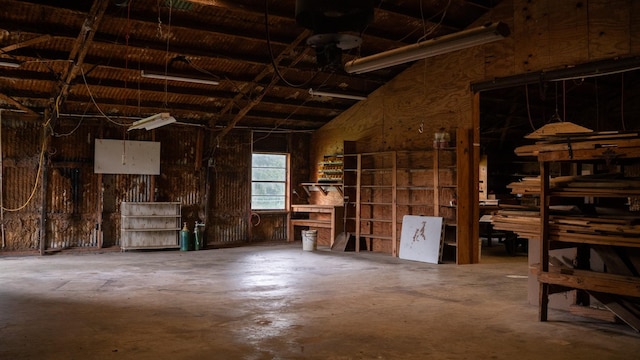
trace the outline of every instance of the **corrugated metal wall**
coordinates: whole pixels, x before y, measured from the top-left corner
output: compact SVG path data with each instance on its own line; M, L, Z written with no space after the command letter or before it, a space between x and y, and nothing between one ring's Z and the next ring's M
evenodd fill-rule
M3 234L2 245L4 250L34 250L39 248L39 232L41 220L40 207L42 200L41 181L38 181L38 168L42 139L42 126L36 122L26 121L14 121L5 114L0 114L2 121L2 165L3 169L2 178L3 185L2 200L2 206L9 211L3 211Z
M205 238L209 246L239 244L255 241L286 241L286 213L263 217L259 228L252 228L250 205L251 132L247 130L234 130L213 147L208 146L210 134L199 128L177 125L165 129L130 132L102 120L65 119L52 126L54 134L49 140L42 172L46 177L46 199L42 197L43 181L36 182L43 133L42 120L18 118L14 115L5 118L2 123L2 173L4 208L18 208L30 199L26 206L15 212L4 211L4 226L3 251L37 251L40 247L41 207L46 206L45 249L117 247L120 241L120 206L121 202L177 201L182 204L182 218L192 230L195 221L205 222ZM93 167L95 138L120 139L161 142L161 174L157 176L121 174L95 174ZM295 168L306 169L306 137L290 136L296 153L292 158ZM307 180L306 171L295 173L294 183Z
M229 244L249 241L248 229L250 213L250 202L249 198L250 190L249 173L251 165L251 133L247 131L237 131L226 136L221 144L217 145L213 154L214 161L209 168L211 183L211 199L210 224L205 229L209 244Z

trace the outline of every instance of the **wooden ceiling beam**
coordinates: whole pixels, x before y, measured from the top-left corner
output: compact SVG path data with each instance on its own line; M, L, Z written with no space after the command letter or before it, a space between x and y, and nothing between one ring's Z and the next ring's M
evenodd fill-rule
M34 115L39 115L35 111L23 105L18 101L11 97L2 93L0 93L0 99L12 105L18 109L24 111L29 114Z
M0 53L7 53L15 50L20 48L27 47L33 45L50 40L51 36L47 34L43 35L41 35L34 38L0 48Z
M51 103L51 113L54 118L62 105L69 92L70 85L81 70L86 55L96 33L110 0L95 0L79 33L75 43L68 57L71 63L67 68L61 78L64 79L57 94Z
M279 77L275 75L273 65L268 65L261 73L257 75L251 88L256 89L258 84L261 80L271 74L272 79L269 85L262 90L259 95L237 113L232 122L225 127L217 136L217 143L232 130L237 123L255 106L257 105L271 88L281 81ZM296 40L273 60L273 64L276 66L280 63L285 54L287 54L301 43L309 36L311 35L311 31L306 30L300 34ZM246 93L239 93L227 104L221 113L225 114L231 111L237 101L246 95ZM295 61L303 58L305 52L299 54Z

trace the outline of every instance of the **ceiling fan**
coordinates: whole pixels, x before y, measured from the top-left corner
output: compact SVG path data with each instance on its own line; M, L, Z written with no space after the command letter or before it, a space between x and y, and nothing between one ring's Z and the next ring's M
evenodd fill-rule
M369 0L357 0L353 1L337 0L296 0L295 9L295 18L298 25L313 30L313 35L307 39L306 43L315 50L318 67L324 70L342 70L342 52L360 46L362 42L361 37L344 32L349 32L361 34L373 19L375 1Z
M486 23L482 26L435 38L350 61L346 64L342 65L342 52L360 46L362 42L361 37L343 32L353 32L362 34L367 26L373 21L375 1L369 0L358 0L354 1L336 0L323 1L313 0L296 0L295 18L298 25L313 30L313 35L307 39L307 44L315 50L318 67L323 70L337 70L344 71L350 74L357 74L381 69L392 66L483 44L502 39L508 36L510 31L507 25L501 22Z

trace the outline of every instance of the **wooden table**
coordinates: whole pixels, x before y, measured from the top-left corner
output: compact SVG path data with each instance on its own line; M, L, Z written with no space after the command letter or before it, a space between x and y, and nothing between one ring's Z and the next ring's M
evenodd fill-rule
M344 207L341 205L327 205L305 204L296 204L291 206L288 228L288 241L292 241L295 239L294 234L294 230L295 226L303 226L313 228L327 228L331 229L330 245L333 245L338 235L343 231L344 213ZM292 218L293 214L307 214L308 218Z

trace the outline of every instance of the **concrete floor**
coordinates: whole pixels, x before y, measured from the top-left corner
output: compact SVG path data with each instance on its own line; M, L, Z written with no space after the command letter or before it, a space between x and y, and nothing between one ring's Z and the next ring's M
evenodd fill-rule
M526 303L527 257L504 262L487 259L486 264L461 266L450 264L436 265L402 260L385 255L368 253L339 253L321 249L315 252L303 252L300 242L292 244L209 250L194 252L167 251L85 254L59 254L40 257L0 257L0 359L547 359L637 359L640 353L640 336L625 325L603 323L551 310L548 323L537 322L537 307Z

